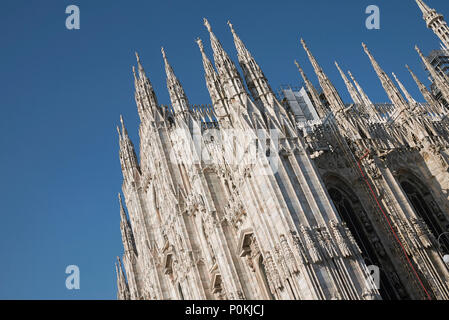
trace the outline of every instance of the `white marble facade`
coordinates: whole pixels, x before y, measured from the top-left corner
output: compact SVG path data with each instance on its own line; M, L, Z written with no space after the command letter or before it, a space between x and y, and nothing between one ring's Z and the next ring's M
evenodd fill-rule
M449 271L443 260L446 243L437 238L449 229L449 144L448 109L437 100L410 70L427 103L417 103L395 75L397 85L381 68L367 47L363 47L391 101L389 117L383 117L381 107L372 103L352 73L346 74L337 66L353 100L352 105L345 104L303 40L302 44L319 80L320 88L315 88L297 63L305 84L301 107L277 98L262 71L229 22L243 77L214 34L206 18L204 23L209 32L214 64L205 53L202 41L198 41L212 106L192 106L162 49L171 103L170 107L160 105L149 79L137 54L138 71L134 70L136 102L140 119L140 156L138 160L122 118L119 133L124 202L120 196L121 229L124 253L117 266L118 299L296 299L300 300L445 299L449 298ZM427 24L448 48L449 31L442 17L421 1L417 0ZM446 101L449 101L449 80L446 75L434 70L417 47L418 52ZM380 267L380 283L371 282L368 267L372 265Z

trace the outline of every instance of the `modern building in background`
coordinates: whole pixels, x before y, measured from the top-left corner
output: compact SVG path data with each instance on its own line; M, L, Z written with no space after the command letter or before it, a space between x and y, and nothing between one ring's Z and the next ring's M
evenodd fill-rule
M298 300L449 299L449 167L449 124L447 107L409 70L427 103L418 103L394 74L395 83L383 69L365 44L363 48L390 100L387 104L374 104L353 75L336 64L353 102L346 105L304 41L302 45L319 81L319 89L315 87L297 62L304 85L299 88L284 86L275 94L261 69L230 23L242 76L205 19L204 23L209 31L214 63L206 56L202 41L198 41L212 106L192 106L162 49L171 106L161 106L138 55L138 71L134 70L136 103L140 121L140 155L138 159L122 118L119 138L124 200L120 197L121 231L125 253L117 262L118 299L294 299ZM416 49L442 99L449 102L449 81L445 73L445 64L435 64ZM428 27L434 31L445 47L449 49L449 30L442 16L421 1L417 1Z

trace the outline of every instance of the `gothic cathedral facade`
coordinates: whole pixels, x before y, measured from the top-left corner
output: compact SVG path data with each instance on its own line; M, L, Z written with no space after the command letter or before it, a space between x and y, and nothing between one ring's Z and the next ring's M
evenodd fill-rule
M305 42L301 42L318 78L320 88L315 88L297 62L297 66L304 81L304 97L317 118L298 122L287 99L282 99L274 93L261 69L230 23L243 78L206 21L213 53L213 64L205 53L202 41L197 39L212 106L195 106L191 105L163 50L171 106L160 105L137 53L138 70L134 70L135 98L140 119L140 154L138 158L122 119L118 129L124 200L119 196L124 255L116 263L118 299L210 299L289 299L304 300L449 299L449 118L449 75L429 62L417 46L417 52L443 98L438 100L409 68L410 72L427 103L418 103L394 74L395 82L381 67L365 44L363 48L391 102L387 105L374 104L351 73L346 73L335 63L353 101L346 105ZM420 0L416 0L427 24L440 39L445 50L449 50L449 28L441 15Z

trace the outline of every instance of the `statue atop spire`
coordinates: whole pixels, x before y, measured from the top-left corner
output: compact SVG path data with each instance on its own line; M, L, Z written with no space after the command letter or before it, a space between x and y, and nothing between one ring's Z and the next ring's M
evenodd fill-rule
M198 37L195 41L197 44L199 48L201 53L205 53L204 46L202 40L199 38Z
M144 69L141 63L140 57L138 53L139 52L135 52L135 54L138 66L139 74L139 76L142 80L142 78L146 77Z
M203 18L203 20L204 24L209 32L212 32L212 30L211 26L209 22L206 18Z

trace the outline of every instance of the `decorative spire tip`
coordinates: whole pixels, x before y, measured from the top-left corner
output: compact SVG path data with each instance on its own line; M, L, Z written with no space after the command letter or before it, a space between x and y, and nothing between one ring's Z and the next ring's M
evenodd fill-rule
M195 40L199 47L201 52L204 52L204 47L201 39L199 37Z
M233 25L230 21L229 19L227 22L227 23L230 28L232 33L233 33L234 35L235 31L233 27Z
M209 32L213 32L212 31L210 24L206 18L203 18L204 25L205 25Z

